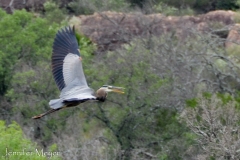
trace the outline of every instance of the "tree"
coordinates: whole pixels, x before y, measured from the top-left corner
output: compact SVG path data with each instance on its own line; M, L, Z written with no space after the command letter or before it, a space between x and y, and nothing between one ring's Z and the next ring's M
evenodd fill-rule
M14 72L16 71L20 71L26 66L32 66L36 65L38 61L43 61L50 58L51 46L56 29L56 25L49 28L47 21L43 19L39 18L35 18L33 14L29 13L24 10L20 11L16 11L11 15L6 13L2 10L0 10L1 19L0 24L0 30L5 32L0 32L0 38L1 42L0 47L1 64L0 71L0 83L1 81L0 90L0 94L4 95L9 88L11 84L11 80Z
M108 52L106 56L99 55L94 58L95 60L92 66L93 71L87 68L88 74L88 83L95 88L104 84L112 84L117 86L121 85L126 86L126 97L121 98L120 102L117 96L110 95L110 103L105 103L99 106L89 107L83 109L90 117L94 117L103 122L115 137L120 146L121 152L121 158L129 159L135 157L142 158L149 154L154 158L160 155L172 159L191 157L193 155L186 153L188 145L192 143L193 134L188 132L188 130L183 123L179 123L177 113L181 112L185 106L185 101L196 96L198 92L207 91L212 93L217 92L236 94L236 88L238 88L239 74L239 69L238 64L233 61L231 57L226 55L224 47L224 40L214 34L214 29L212 33L200 33L192 29L190 35L183 38L173 33L169 34L165 34L161 37L155 37L148 31L150 24L145 24L146 27L144 31L149 34L140 35L126 45L116 51ZM117 38L122 39L132 36L130 35L126 36L123 28L118 27L121 34ZM111 19L111 23L115 23L117 27L118 22ZM174 152L175 150L176 154L169 154ZM162 120L158 117L164 117ZM168 122L164 123L167 118ZM164 139L165 135L168 138Z
M148 49L146 45L146 41L136 40L125 47L114 52L109 52L106 56L100 57L101 56L96 57L91 69L85 68L88 74L88 79L89 85L95 88L104 84L109 84L126 87L126 95L124 96L110 94L106 103L102 104L90 105L85 104L85 107L81 110L87 113L88 117L94 117L105 125L109 133L115 137L114 139L105 137L110 143L114 143L115 140L120 146L120 151L119 159L125 159L149 157L156 158L164 155L170 158L178 158L182 157L181 152L174 149L179 147L177 143L172 144L171 141L177 141L182 144L182 149L190 144L185 144L183 139L189 139L184 135L187 129L186 129L183 124L178 123L178 115L177 110L175 110L176 105L172 105L170 101L165 99L172 93L166 92L172 82L166 74L164 79L161 72L159 75L159 61L156 60L160 53L161 52L154 52L154 48L162 43L153 37L152 49ZM170 155L169 152L173 152L176 151L175 154Z
M240 114L239 109L239 100L228 94L214 94L204 93L199 95L195 98L187 101L188 108L187 106L182 113L182 118L187 124L194 134L196 134L196 141L198 145L199 150L198 155L199 159L239 159L240 157L239 151L240 147L239 142L239 138L240 134L239 129L239 124L240 120L239 118Z

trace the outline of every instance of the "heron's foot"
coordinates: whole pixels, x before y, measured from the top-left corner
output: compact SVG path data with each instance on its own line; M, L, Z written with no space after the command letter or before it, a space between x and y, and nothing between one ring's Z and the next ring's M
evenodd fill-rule
M40 114L40 115L32 117L32 119L40 119L43 115L44 114Z

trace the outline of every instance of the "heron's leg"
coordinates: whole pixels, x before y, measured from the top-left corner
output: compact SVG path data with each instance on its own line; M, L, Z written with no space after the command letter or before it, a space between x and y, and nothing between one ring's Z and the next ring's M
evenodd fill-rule
M36 116L32 117L32 119L38 119L43 117L44 116L59 110L63 108L59 108L57 109L51 109L46 112Z

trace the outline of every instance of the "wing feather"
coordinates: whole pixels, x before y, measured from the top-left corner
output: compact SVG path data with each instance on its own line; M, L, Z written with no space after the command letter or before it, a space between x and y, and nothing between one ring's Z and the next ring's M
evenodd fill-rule
M69 27L67 27L57 32L53 45L52 64L52 71L55 81L61 92L59 101L61 105L64 102L79 101L83 101L93 99L97 99L95 98L97 97L93 96L94 91L90 88L88 87L83 70L82 65L82 63L80 59L80 54L78 50L78 44L75 36L74 29Z
M59 30L55 37L53 45L52 64L52 72L56 83L59 89L61 90L65 87L67 86L67 85L70 81L69 77L65 78L64 77L63 70L64 60L69 53L73 54L79 57L80 55L79 51L78 50L78 44L75 35L74 28L69 27L65 27L64 29ZM84 77L84 80L85 78L85 77L82 70L81 73ZM81 62L77 66L82 65ZM72 79L73 81L73 77L71 77ZM80 76L82 75L77 74ZM66 78L67 82L65 80ZM87 80L83 81L85 82Z
M82 86L87 86L87 84L84 73L83 72L82 64L80 58L79 60L79 56L71 53L69 53L65 58L64 60L63 69L64 82L67 84L70 84L76 77L79 81L79 85Z

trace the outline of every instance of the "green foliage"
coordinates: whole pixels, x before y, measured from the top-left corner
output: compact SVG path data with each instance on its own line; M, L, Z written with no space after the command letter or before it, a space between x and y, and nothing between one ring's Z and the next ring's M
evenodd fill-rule
M209 99L212 97L212 94L208 92L203 92L202 94L204 98Z
M82 34L76 32L76 38L78 42L78 44L80 48L80 53L83 58L84 56L84 59L87 58L85 64L89 63L88 62L88 60L90 60L92 58L93 54L96 49L96 45L93 43L92 42L89 38Z
M57 144L52 144L49 148L50 152L54 152L58 151L58 148Z
M218 159L221 157L230 157L228 158L234 157L239 159L238 153L232 152L232 146L237 146L234 150L239 148L238 141L239 131L238 133L239 128L240 118L239 119L240 113L238 108L236 108L236 103L238 103L238 97L235 97L228 94L222 94L219 93L215 94L211 94L211 96L204 96L204 94L198 95L196 99L197 99L197 105L194 109L189 107L185 108L182 113L182 117L192 131L195 141L199 145L195 147L198 148L198 154L204 153L207 159Z
M68 5L74 12L76 15L83 14L93 14L94 12L109 11L109 10L114 11L122 11L127 10L125 9L129 7L129 4L124 0L75 0L77 1L70 2Z
M225 94L217 93L218 98L222 100L223 104L224 105L225 105L233 100L232 96L229 94Z
M64 19L65 21L67 17L65 9L60 9L59 5L55 2L51 0L48 1L44 3L44 8L45 12L44 13L44 17L51 23L55 22L58 23L64 22Z
M222 53L221 47L215 50L208 46L210 40L208 36L190 38L182 45L177 38L173 36L165 35L164 38L154 37L147 39L136 39L116 51L109 52L105 55L94 57L93 62L90 60L91 67L85 68L87 72L88 83L92 88L96 88L105 84L126 87L126 95L115 95L110 93L106 103L93 107L88 106L83 109L90 117L94 117L104 124L116 138L109 138L108 141L118 143L125 152L130 151L134 152L137 148L147 148L149 152L155 155L164 155L160 158L177 159L182 158L190 145L198 143L194 140L197 136L189 132L184 122L179 122L178 108L176 105L182 101L187 103L187 108L192 109L197 112L193 117L196 121L193 125L202 122L204 118L200 115L204 113L204 110L198 108L199 100L193 96L200 90L208 90L204 84L199 82L204 76L211 83L215 81L212 67L216 65L217 71L221 69L224 73L228 71L224 65L220 68L215 59L212 60L213 64L209 65L202 62L218 53ZM212 94L211 92L206 92L202 95L210 101ZM227 102L229 98L223 96L223 100ZM193 82L198 82L193 84L192 88L187 87ZM132 157L126 153L125 159ZM226 123L225 118L221 120L222 124ZM145 157L138 154L138 159ZM195 79L197 74L201 79ZM209 89L211 89L215 86L210 85ZM206 51L202 51L204 47ZM190 100L184 101L188 98ZM201 67L206 66L206 68Z
M50 62L52 42L59 26L55 23L63 23L66 18L65 11L60 10L58 5L51 0L44 4L45 12L42 19L24 11L16 11L11 16L0 10L0 30L5 32L0 32L0 92L13 109L13 114L20 119L21 125L34 128L34 138L42 140L42 144L52 152L58 150L57 144L49 145L53 140L53 135L58 138L69 138L66 144L67 147L78 144L69 150L80 147L81 155L85 155L82 151L85 141L87 146L89 141L99 141L99 146L92 145L100 155L109 155L110 159L114 159L120 152L124 154L123 159L131 159L131 153L137 159L144 159L148 156L158 157L160 159L182 159L198 144L195 140L200 137L194 132L190 132L186 125L193 126L203 123L205 125L201 129L205 132L208 124L203 120L207 119L203 115L208 112L198 105L202 103L211 104L214 96L217 100L217 105L212 110L221 115L217 123L225 127L229 124L231 116L224 116L230 103L232 111L234 106L239 109L239 98L226 94L219 94L215 95L210 92L206 92L201 95L203 99L194 98L195 93L208 87L205 83L197 84L199 79L195 79L195 75L217 86L214 76L229 72L226 61L217 59L217 55L223 53L223 47L207 36L203 35L188 39L182 44L174 34L162 37L150 37L137 39L117 50L109 52L104 55L92 55L96 48L90 39L80 34L76 34L80 47L84 70L89 86L95 89L104 84L126 87L126 91L124 95L109 94L106 103L86 103L74 108L57 112L38 121L30 121L31 117L49 109L48 103L50 99L58 98L59 92L52 78ZM69 6L78 14L82 13L89 14L98 11L102 11L110 8L117 11L128 8L129 4L122 0L105 2L105 0L99 1L93 0L89 1L80 0L71 2ZM191 7L206 5L206 1L172 1L159 0L153 5L155 10L168 15L193 14ZM190 111L186 116L192 116L193 123L189 125L187 121L179 121L179 110ZM223 26L215 22L211 27L218 29ZM24 147L29 145L30 150L36 146L24 142ZM144 6L143 1L131 1L131 3L138 3ZM184 108L178 103L182 103L189 107ZM239 125L240 121L237 119L234 126ZM192 88L188 87L193 82ZM214 56L214 60L208 58ZM15 143L16 147L21 143ZM92 150L87 148L88 153ZM224 111L218 112L221 108ZM221 83L221 85L230 83ZM210 107L212 105L204 105Z
M150 11L148 12L153 12L150 10L155 10L159 12L163 13L167 15L191 15L195 13L193 12L198 12L202 13L203 12L207 12L215 10L238 10L240 6L239 0L190 0L186 0L182 1L176 0L149 0L151 1L143 0L127 0L130 1L133 6L138 6L144 9L146 9ZM149 10L148 6L149 7L151 8Z
M0 144L1 142L0 151L1 157L0 159L14 159L25 160L29 159L40 160L44 160L48 159L47 156L41 155L40 153L40 155L35 151L41 152L41 149L34 144L29 139L25 138L19 125L15 122L11 123L13 124L5 125L5 121L0 121ZM49 152L58 152L57 150L57 146L55 145L51 147ZM56 160L60 160L60 153L59 152L58 156L53 156L50 158Z
M180 9L175 7L171 5L168 5L162 2L159 3L154 5L153 8L154 12L158 12L163 14L167 16L174 16L189 15L194 15L194 13L193 9L192 9L189 7L183 8L185 9Z
M84 110L90 117L94 117L104 124L104 126L110 131L105 134L107 140L114 144L117 142L121 147L121 149L127 151L136 148L147 148L155 154L165 155L170 159L178 159L184 151L185 147L189 145L185 139L189 139L189 143L192 136L185 136L186 130L185 125L178 122L178 112L172 108L175 106L161 107L164 103L159 100L168 95L166 95L161 89L170 86L171 82L167 75L163 79L156 71L155 65L159 63L157 60L158 53L154 52L145 46L146 42L145 40L134 40L131 44L123 46L124 48L113 52L109 52L104 56L95 56L87 65L92 64L91 67L85 68L87 74L88 83L92 88L96 88L105 84L124 87L126 88L126 95L117 95L113 93L109 93L107 102L102 104L93 104L89 105L85 104ZM180 150L178 144L172 142L176 140L178 136L178 141L182 143L181 149ZM84 125L85 131L89 130L88 125ZM130 155L126 154L125 160ZM90 106L94 106L94 111ZM154 39L157 43L158 39ZM109 136L109 132L113 135ZM140 159L142 155L138 155ZM169 154L171 152L175 154Z
M194 0L187 0L183 1L171 0L170 1L166 0L160 0L160 1L173 6L183 8L190 7L200 11L204 11L205 12L213 10L222 10L220 9L229 10L235 10L239 8L239 6L236 0L200 0L196 1Z
M201 1L197 1L193 4L193 8L199 10L205 11L206 12L212 10L234 10L239 9L239 5L236 0L216 0L218 1L210 0L212 1L206 0L199 0Z
M158 2L168 4L172 6L178 7L181 8L188 6L190 7L193 6L194 3L197 3L193 0L186 0L182 1L172 0L158 0Z
M11 111L14 115L18 114L21 118L21 125L31 125L30 121L31 117L42 112L45 112L49 107L48 103L50 99L58 97L59 92L52 77L50 61L52 50L52 45L54 38L59 26L58 24L51 22L43 18L36 17L31 13L27 12L24 10L19 11L17 10L11 15L4 12L5 11L0 10L1 17L0 24L0 30L5 32L0 33L1 48L0 49L0 91L1 95L4 95L4 99L9 103L12 109ZM63 121L58 121L55 123L50 120L45 127L37 124L36 128L45 128L39 133L35 132L37 138L41 137L47 144L52 137L52 129L62 129Z
M43 60L50 59L51 47L53 39L56 29L56 24L50 27L46 20L39 18L35 18L32 14L27 12L24 10L20 11L16 10L12 15L6 14L4 11L0 10L0 14L2 15L0 23L0 30L5 32L0 32L0 42L1 40L0 49L0 83L0 94L4 95L9 88L11 84L11 80L14 72L16 70L20 71L23 66L30 65L36 65L37 61ZM25 65L21 65L21 68L15 68L24 61Z
M194 95L200 91L213 91L217 82L215 77L217 73L228 73L227 65L220 66L215 57L223 53L222 47L215 48L215 45L208 47L213 44L208 35L192 37L182 43L173 35L165 35L164 38L154 37L147 39L136 39L116 51L109 52L105 55L101 56L95 56L91 66L87 75L89 85L94 89L104 84L126 87L126 95L120 95L109 94L107 102L93 110L91 107L83 109L92 117L95 117L104 124L112 133L116 138L116 140L107 139L113 143L117 141L121 147L122 150L134 152L136 148L147 148L149 152L155 155L164 155L163 158L174 159L178 159L183 158L189 145L196 144L195 139L197 135L190 133L184 122L179 123L179 118L178 111L184 108L177 108L177 104L186 102L188 110L193 110L197 113L192 117L195 121L192 125L202 122L205 117L200 116L206 111L197 107L201 104ZM212 92L205 92L202 96L210 101L212 98ZM199 83L203 79L210 84L208 88L207 83ZM222 125L228 121L225 118L221 120ZM223 97L224 102L230 100L228 97ZM139 160L144 156L138 155ZM126 154L127 158L132 157Z
M195 108L196 107L198 103L196 98L191 99L187 100L186 101L186 106L189 107Z
M128 0L126 1L130 2L133 7L138 6L142 8L144 4L145 0Z

